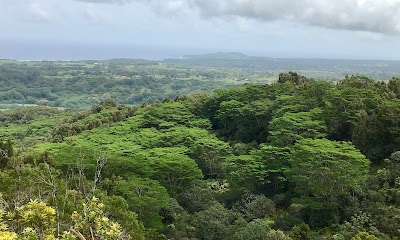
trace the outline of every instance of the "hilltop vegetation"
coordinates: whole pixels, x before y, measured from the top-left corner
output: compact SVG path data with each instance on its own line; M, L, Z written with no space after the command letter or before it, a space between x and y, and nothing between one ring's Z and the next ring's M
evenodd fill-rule
M242 87L217 90L210 94L203 93L167 98L162 101L133 107L123 105L107 100L83 112L75 112L43 107L17 109L0 112L1 149L0 166L0 209L0 236L31 239L55 238L78 239L79 233L87 239L203 239L207 240L324 239L399 239L400 219L399 184L400 152L400 78L394 78L386 83L359 76L348 76L337 83L311 80L295 73L281 73L276 84L246 84ZM32 198L42 202L30 202Z

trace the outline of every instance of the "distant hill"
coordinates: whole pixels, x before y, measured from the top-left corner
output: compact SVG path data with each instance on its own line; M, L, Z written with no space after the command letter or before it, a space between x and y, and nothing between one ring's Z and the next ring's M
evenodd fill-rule
M252 57L246 55L238 52L220 52L216 53L212 53L199 55L185 55L184 58L193 59L251 59Z

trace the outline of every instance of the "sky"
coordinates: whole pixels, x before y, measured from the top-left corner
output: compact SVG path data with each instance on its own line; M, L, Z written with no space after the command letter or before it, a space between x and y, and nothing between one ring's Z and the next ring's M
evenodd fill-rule
M285 58L324 58L400 60L400 0L0 0L0 58L35 59L80 59L125 57L129 58L142 57L152 58L225 51L240 52L254 56Z

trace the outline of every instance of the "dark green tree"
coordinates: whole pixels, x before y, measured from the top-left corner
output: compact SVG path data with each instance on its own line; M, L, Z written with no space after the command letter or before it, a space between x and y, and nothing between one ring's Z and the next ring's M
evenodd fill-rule
M356 193L360 190L367 177L369 169L369 160L355 148L351 143L345 142L337 142L324 139L302 139L292 148L290 160L291 168L288 172L290 179L295 185L295 192L299 194L299 198L313 208L320 209L324 208L337 207L339 202L338 197L344 194Z

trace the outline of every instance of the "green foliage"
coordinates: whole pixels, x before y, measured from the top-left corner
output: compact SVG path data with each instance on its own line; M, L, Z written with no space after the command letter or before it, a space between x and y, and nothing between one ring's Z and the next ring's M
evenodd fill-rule
M292 240L292 238L286 235L285 234L283 231L277 230L272 230L268 232L265 239L268 240Z
M351 218L349 222L345 222L344 226L345 232L349 233L352 235L360 235L357 233L363 232L367 232L377 234L379 234L379 232L375 225L377 224L371 219L371 216L365 213L361 212L360 212L351 217Z
M112 216L114 220L117 219L119 223L124 230L123 235L127 238L131 238L135 240L144 240L144 235L145 229L142 222L140 221L136 212L130 210L127 200L121 196L117 196L113 195L114 196L100 196L105 206L104 212L108 213Z
M97 198L92 198L91 200L84 204L82 213L74 212L71 216L74 222L74 226L70 231L78 237L82 235L87 239L104 239L117 240L121 238L122 232L122 228L118 223L110 221L105 215L104 211L105 205L99 202Z
M197 212L205 210L211 205L215 204L216 200L214 198L213 192L207 184L201 181L198 181L198 182L189 188L185 189L180 195L179 198L179 202L183 208L184 207L189 213L191 213Z
M288 153L287 149L265 145L262 145L259 150L252 150L249 155L241 155L228 158L225 167L226 170L229 174L229 181L235 186L253 191L259 190L267 185L274 191L277 191L283 187L285 182L286 182L285 171L288 166Z
M234 213L226 209L220 204L216 204L209 206L206 210L198 212L194 214L190 223L194 228L197 238L201 239L210 240L217 240L231 239L232 234L234 230L232 224L237 218Z
M286 230L290 230L294 227L304 223L304 222L302 218L304 214L304 212L305 206L300 204L291 204L290 206L286 208L285 212L282 213L275 218L274 227L276 229Z
M283 147L283 146L294 145L298 141L304 138L310 138L315 139L322 138L326 136L324 122L318 119L322 112L322 109L314 109L309 112L303 112L293 113L287 112L281 117L275 118L270 122L269 141L271 145Z
M7 111L0 112L0 122L4 123L5 122L15 122L22 123L26 124L32 122L32 121L41 117L49 117L60 112L61 111L55 108L52 108L40 106L35 106L37 107L32 107L18 108Z
M302 84L303 83L307 81L307 78L298 74L294 72L289 72L287 73L283 73L279 74L279 75L278 83L283 83L287 82L292 83L296 85Z
M216 116L218 123L221 127L221 134L231 136L235 139L239 139L245 142L250 142L254 140L262 140L265 136L269 118L271 101L259 101L257 100L246 104L235 100L226 101L221 103L220 108Z
M165 188L160 185L158 181L147 179L135 177L127 180L118 180L112 183L110 191L113 194L124 197L125 201L126 200L130 210L136 212L146 227L151 228L158 229L162 228L162 219L159 214L160 210L167 207L168 201L168 194Z
M270 229L268 222L264 220L259 219L255 219L244 226L240 228L237 228L235 234L234 234L232 239L235 240L240 240L244 239L249 240L262 240L267 239L268 233Z
M190 156L195 159L199 167L202 171L205 176L209 178L223 178L223 165L226 158L232 154L232 149L227 143L215 138L208 137L196 140L191 147Z
M202 179L202 174L194 160L183 154L182 153L180 148L155 148L151 150L138 153L139 158L137 163L143 166L141 171L144 171L140 174L157 180L174 196L178 193L189 187L197 180Z
M210 92L217 88L225 88L242 85L249 77L254 82L265 82L265 78L273 79L271 74L261 69L255 70L250 70L234 67L216 69L212 67L199 66L190 68L183 64L153 61L135 60L124 60L117 59L105 61L55 62L24 62L12 61L8 63L0 62L0 81L3 87L0 92L0 101L5 104L35 104L77 109L84 109L99 103L103 99L112 98L122 104L139 104L143 102L149 103L160 101L166 97L172 99L177 96L202 91Z
M366 232L361 232L359 233L355 236L352 238L350 239L353 240L381 240L373 235L371 235Z
M400 108L396 77L386 83L359 76L347 77L336 85L329 82L310 80L292 72L281 75L280 82L269 85L246 84L241 88L218 90L211 94L198 94L187 96L167 96L161 103L150 100L138 107L128 107L106 99L85 112L65 111L42 107L24 108L0 112L0 149L2 149L0 179L1 205L5 212L14 214L14 220L0 223L0 238L18 239L34 239L48 228L52 237L71 239L80 234L88 238L107 239L327 239L399 239L400 189L399 124ZM96 75L98 71L104 71L97 84L75 79L84 88L100 86L120 89L113 98L117 100L132 89L144 93L147 89L140 88L139 77L146 75L148 87L167 74L172 78L189 80L194 70L200 79L223 77L219 71L203 73L199 68L182 70L181 75L175 76L170 66L126 60L117 60L95 64L90 62L75 68L87 68L88 74ZM36 202L54 209L55 215L40 218L42 211L30 211L37 221L21 221L18 211L27 211L30 199L41 199ZM49 91L43 91L35 101L52 105L58 99ZM26 74L25 82L44 84L42 76L33 72ZM28 98L24 94L10 87L2 97ZM63 63L49 63L48 69L55 72ZM131 86L123 94L119 82ZM115 83L105 83L108 77L114 79ZM134 64L144 64L142 70ZM77 232L69 231L72 226Z
M337 142L324 139L302 139L292 148L290 160L291 168L288 172L291 179L295 185L295 191L301 195L301 199L306 200L312 207L321 208L337 206L338 202L338 197L343 194L349 194L350 191L356 192L360 190L367 177L369 166L368 160L353 146L349 143L345 142Z
M167 129L179 125L196 126L196 125L200 119L189 111L188 107L184 104L179 102L172 102L168 103L165 103L161 105L155 105L148 107L139 110L142 117L142 127L148 128L152 127L158 129Z
M6 167L11 157L12 159L13 155L13 145L10 139L9 139L6 141L0 140L0 169L2 169Z
M55 218L56 212L54 208L48 207L45 203L36 201L37 200L31 200L28 204L17 209L17 213L13 220L16 221L16 224L22 224L24 229L22 235L36 235L40 238L46 238L49 236L53 235L55 230L55 229L51 227L55 225Z
M54 108L44 107L22 107L5 111L0 111L0 138L5 139L13 139L15 144L21 144L25 146L31 146L39 142L42 142L46 140L48 136L48 132L54 127L60 124L60 120L70 113L61 111Z
M400 98L400 78L396 77L393 77L393 78L389 80L388 85L389 90L398 98Z
M7 212L0 210L0 236L3 239L24 239L28 240L41 239L55 239L54 235L55 231L54 225L55 223L55 216L56 212L54 208L48 207L45 203L35 200L31 200L27 205L17 208L15 213ZM9 231L12 229L13 231Z
M55 225L56 223L56 211L54 208L47 206L44 202L40 202L36 200L32 200L26 205L17 208L15 213L0 211L0 235L1 239L15 239L32 240L47 239L45 240L56 239L66 240L75 239L116 239L114 240L121 239L122 234L122 230L119 224L111 221L105 216L103 211L104 205L98 202L97 198L94 198L86 204L85 203L82 213L74 212L71 216L74 222L74 223L70 230L63 233L61 238L57 238ZM17 231L18 232L12 232L8 231L8 227Z
M61 142L67 137L71 136L76 135L86 130L91 130L91 129L121 121L133 115L136 110L123 105L116 104L113 100L103 100L99 105L92 107L92 109L87 111L78 113L71 117L62 120L63 123L52 129L50 133L48 138L53 142Z
M311 228L306 224L303 223L299 225L292 228L292 229L289 236L295 240L309 240L310 238Z
M267 183L266 175L267 173L264 163L257 158L255 158L251 155L244 155L240 156L236 156L229 158L225 167L226 170L229 174L229 179L233 186L237 186L243 188L249 189L254 191L259 187Z
M242 199L233 206L234 210L239 212L245 219L250 221L256 219L260 219L273 218L276 213L276 207L273 201L269 199L263 195L254 195L249 193L244 195Z

